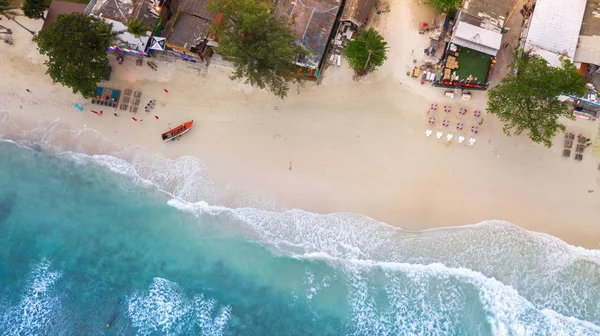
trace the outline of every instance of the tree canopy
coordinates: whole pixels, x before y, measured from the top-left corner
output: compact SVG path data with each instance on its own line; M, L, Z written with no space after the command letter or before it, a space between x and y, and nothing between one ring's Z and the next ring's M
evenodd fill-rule
M21 8L25 16L29 18L36 19L45 19L44 15L44 11L49 7L49 3L45 0L24 0Z
M278 97L283 98L287 95L290 82L295 79L293 70L294 64L301 53L301 49L296 45L294 36L286 18L275 15L275 9L271 1L265 0L210 0L209 9L215 13L219 13L220 20L214 20L211 24L211 31L218 39L219 45L216 51L226 59L233 61L235 69L230 79L244 78L247 83L262 88L266 88Z
M367 73L373 71L384 63L387 58L386 54L387 46L387 42L383 41L383 37L373 28L366 30L361 30L355 39L347 43L344 52L345 57L347 58L351 66L357 74L362 75Z
M453 15L456 13L457 8L461 6L463 1L464 0L426 0L426 4L427 3L443 12Z
M552 67L540 56L517 50L513 66L515 70L505 77L499 85L488 91L488 112L496 115L504 124L503 131L510 136L511 132L518 135L526 131L530 139L535 142L550 147L555 134L566 129L559 121L559 117L574 118L572 111L558 100L558 95L569 95L582 96L585 92L585 79L577 72L573 63L563 59L561 67Z
M45 63L48 67L47 72L53 80L71 88L74 93L80 92L86 98L92 97L96 95L95 89L98 82L109 75L109 65L107 55L107 48L113 40L112 25L98 18L77 13L67 15L62 14L58 16L56 21L40 32L34 39L40 52L49 57Z
M146 33L147 32L153 29L153 27L145 25L142 20L131 17L127 22L127 32L128 32L139 38L141 35L145 35Z

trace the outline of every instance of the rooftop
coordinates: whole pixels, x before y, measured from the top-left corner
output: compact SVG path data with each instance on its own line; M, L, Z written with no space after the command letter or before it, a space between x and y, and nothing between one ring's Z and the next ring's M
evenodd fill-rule
M600 0L588 0L584 14L580 32L579 40L575 54L574 60L578 62L600 65Z
M539 0L536 5L535 9L531 18L524 49L538 54L548 61L549 65L560 66L560 56L566 57L570 59L574 58L587 0Z
M340 20L343 21L349 21L360 27L364 25L374 6L375 0L346 0L342 14Z
M173 16L170 21L166 26L163 36L167 37L167 43L173 46L178 46L187 49L195 47L207 37L211 21L215 18L215 14L208 9L209 0L174 0L169 4L169 9Z
M277 5L277 10L279 14L288 16L292 25L292 30L296 38L296 43L303 46L307 52L307 55L297 63L312 68L318 68L324 55L329 38L341 6L341 0L280 0Z
M176 13L178 9L180 9L185 12L191 15L210 20L213 20L215 16L208 8L209 0L173 0L170 5L171 12Z
M177 18L167 36L167 43L173 45L182 47L188 49L196 46L207 37L210 23L210 20L192 15L186 12L182 12Z
M451 42L460 46L488 54L495 57L501 45L502 36L499 32L495 32L461 21L457 26Z
M580 33L580 35L587 36L600 36L600 0L587 0L587 6L586 6L582 23Z
M514 5L516 0L465 0L460 16L460 21L465 22L478 27L493 31L500 32L506 18L506 17Z
M131 0L97 0L96 4L93 7L90 14L95 16L102 17L110 19L117 21L126 21L130 16L133 10L133 5Z
M46 28L50 23L54 22L59 14L69 14L78 12L79 13L83 13L87 5L86 4L82 4L70 2L60 1L54 0L50 5L46 18L42 27L42 30Z

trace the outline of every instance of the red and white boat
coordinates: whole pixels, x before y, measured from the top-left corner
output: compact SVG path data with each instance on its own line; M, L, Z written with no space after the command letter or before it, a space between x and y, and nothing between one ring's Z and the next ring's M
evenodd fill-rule
M191 127L193 122L193 120L184 123L162 134L162 140L165 142L173 140L187 132Z

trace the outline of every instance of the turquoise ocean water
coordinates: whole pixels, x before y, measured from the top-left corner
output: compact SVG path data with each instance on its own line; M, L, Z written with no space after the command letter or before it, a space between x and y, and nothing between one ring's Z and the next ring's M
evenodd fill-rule
M164 171L153 175L143 171L141 159L129 161L101 155L88 155L50 150L46 139L33 141L0 141L0 335L600 335L600 251L574 247L548 235L529 232L507 222L491 221L468 226L409 233L358 215L340 214L324 216L297 210L269 212L250 207L232 209L203 201L204 192L189 200L190 190L184 190ZM200 190L204 179L190 183ZM162 166L178 166L167 159Z

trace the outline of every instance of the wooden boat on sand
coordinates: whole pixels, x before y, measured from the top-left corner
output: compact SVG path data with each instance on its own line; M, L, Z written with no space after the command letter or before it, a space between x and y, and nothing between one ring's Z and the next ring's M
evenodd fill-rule
M164 133L162 133L162 140L165 142L172 140L176 139L175 138L180 136L187 132L191 127L193 122L193 120L184 123Z

